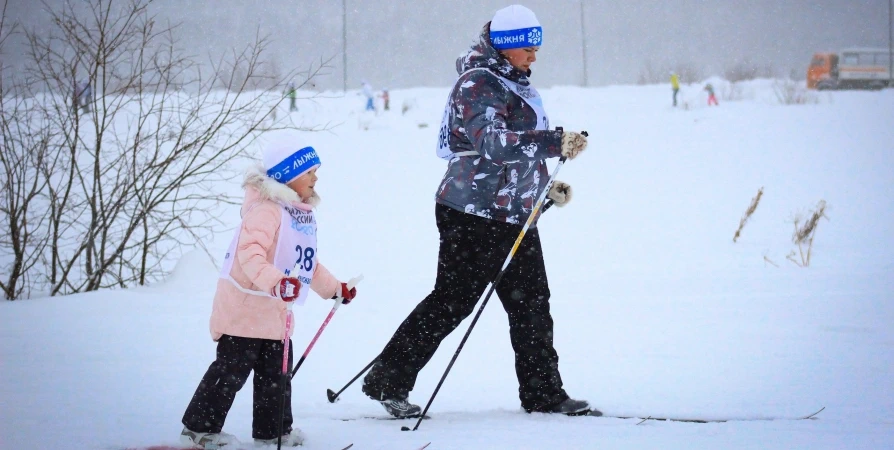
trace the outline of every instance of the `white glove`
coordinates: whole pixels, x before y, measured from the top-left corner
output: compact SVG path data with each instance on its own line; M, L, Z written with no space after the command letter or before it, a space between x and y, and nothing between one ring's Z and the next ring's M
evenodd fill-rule
M561 155L570 159L574 159L580 153L584 151L587 146L587 137L582 134L574 132L563 132L562 139L562 144Z
M572 190L570 185L564 182L556 180L551 186L547 196L552 200L556 206L562 207L569 203L572 197Z

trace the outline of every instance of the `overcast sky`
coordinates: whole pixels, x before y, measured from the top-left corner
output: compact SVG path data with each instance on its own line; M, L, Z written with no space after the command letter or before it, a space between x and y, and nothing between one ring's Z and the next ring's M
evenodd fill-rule
M812 53L854 46L888 47L889 0L529 0L521 3L534 11L544 27L544 40L532 78L536 86L635 83L648 67L663 75L673 67L691 66L704 76L723 74L724 70L740 62L773 69L780 76L794 71L802 79ZM199 55L214 54L249 43L258 31L273 38L269 55L284 68L303 67L318 59L334 57L331 72L316 83L322 88L343 88L343 48L347 49L347 88L357 89L361 79L367 79L376 87L448 86L455 78L454 59L465 49L497 9L516 2L504 0L429 0L410 2L387 0L346 0L347 38L344 42L341 0L267 0L259 2L240 0L156 0L150 10L158 18L182 23L180 42ZM34 0L9 0L8 16L36 29L51 26L41 5ZM1 56L15 67L21 65L20 47L15 44ZM46 0L50 6L61 3L57 0Z

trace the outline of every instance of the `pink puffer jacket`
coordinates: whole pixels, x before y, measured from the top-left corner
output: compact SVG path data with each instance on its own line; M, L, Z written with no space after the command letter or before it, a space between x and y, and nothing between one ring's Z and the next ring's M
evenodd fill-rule
M244 181L245 197L241 211L243 222L230 275L244 289L269 292L284 274L272 264L281 222L281 208L276 202L288 203L305 210L310 210L311 206L301 202L297 194L286 186L269 178L259 166L249 171ZM228 280L221 278L218 282L210 322L211 338L216 341L224 334L233 336L281 340L283 336L286 313L286 303L273 298L253 295L242 292ZM335 295L340 283L318 260L310 288L325 300Z

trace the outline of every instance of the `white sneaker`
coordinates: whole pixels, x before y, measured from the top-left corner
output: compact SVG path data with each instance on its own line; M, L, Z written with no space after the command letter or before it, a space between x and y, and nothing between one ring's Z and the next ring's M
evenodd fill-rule
M287 434L282 436L282 446L287 447L295 447L303 445L306 437L302 431L298 428L294 428ZM272 439L254 439L256 445L277 445L277 437Z
M208 450L237 447L240 443L236 437L227 433L206 433L194 432L184 427L180 436L180 443L191 446L195 448Z

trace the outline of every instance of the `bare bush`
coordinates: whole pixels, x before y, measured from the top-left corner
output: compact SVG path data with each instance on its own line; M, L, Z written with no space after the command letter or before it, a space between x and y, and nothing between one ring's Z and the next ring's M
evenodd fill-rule
M719 86L719 93L721 100L728 101L740 101L745 99L745 92L744 87L741 82L730 82L728 83L724 83Z
M679 77L681 83L692 83L700 81L704 78L702 72L694 63L688 62L683 62L674 65L672 69ZM669 80L669 75L664 78Z
M797 82L791 79L778 79L773 81L773 92L778 102L783 105L815 104L820 101L814 92L807 90L806 85L802 82Z
M665 65L657 66L650 60L646 60L641 69L636 83L640 85L668 83L670 80L671 71L677 74L681 83L692 83L700 81L703 77L702 72L694 63L688 62L679 63L674 65Z
M14 299L29 291L38 275L33 269L40 266L47 244L48 211L41 195L47 187L47 179L41 176L40 168L53 163L54 156L47 147L47 143L59 133L43 121L35 109L33 101L28 101L17 94L19 90L0 81L0 174L5 179L0 190L0 263L4 275L0 283L5 298Z
M45 5L55 27L24 32L28 43L26 68L21 76L0 87L0 176L9 180L0 197L0 220L7 229L0 233L0 284L7 299L26 298L34 294L56 295L141 284L162 279L173 259L224 228L218 217L220 207L238 201L217 188L235 177L230 164L247 156L256 138L268 129L301 128L287 119L271 121L272 113L284 99L277 93L251 91L254 87L281 85L295 73L282 74L262 63L267 40L260 36L250 45L212 64L211 76L172 37L176 25L161 25L146 11L153 0L67 0L59 6ZM77 98L71 86L80 79L89 82L96 94L85 99ZM304 74L302 86L319 73L323 64Z
M0 186L0 264L3 276L0 280L0 288L7 299L18 298L32 283L33 268L40 262L46 243L45 233L42 229L46 222L46 213L39 199L39 193L43 190L45 183L38 175L37 169L48 155L44 143L53 132L52 128L38 120L33 111L35 102L25 100L24 95L29 91L27 83L16 84L7 82L12 79L3 57L4 45L10 36L18 34L18 24L8 22L6 13L7 3L4 2L0 15L0 173L4 181Z
M759 65L748 60L744 60L734 64L726 69L723 75L725 79L733 83L743 81L751 80L759 78L773 78L774 71L771 65Z
M646 60L643 65L636 84L642 85L655 84L667 82L670 76L666 76L669 70L662 70L654 66L651 60Z

